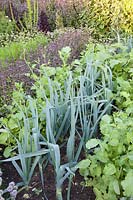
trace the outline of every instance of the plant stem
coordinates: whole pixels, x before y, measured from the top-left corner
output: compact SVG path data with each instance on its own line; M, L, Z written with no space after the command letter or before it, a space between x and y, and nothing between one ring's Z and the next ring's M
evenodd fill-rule
M70 199L71 188L73 175L70 175L69 180L68 187L67 196L67 200L71 200Z
M62 193L62 189L58 187L56 189L56 196L57 200L63 200Z

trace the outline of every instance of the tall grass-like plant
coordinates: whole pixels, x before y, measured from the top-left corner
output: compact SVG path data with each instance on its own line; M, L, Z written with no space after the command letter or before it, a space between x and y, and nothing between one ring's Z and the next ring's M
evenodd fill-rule
M28 16L26 14L25 22L27 25L26 24L27 28L29 25L29 27L31 30L35 27L37 27L38 17L38 10L39 10L38 6L38 2L39 1L35 0L34 1L32 6L31 0L26 0L27 4Z
M36 28L37 26L39 13L39 8L38 1L34 1L34 9L32 10L34 10L33 14L34 12L33 23Z
M9 6L12 20L13 20L13 22L15 25L17 31L20 31L20 28L17 26L16 21L14 15L12 6L11 2L9 2Z
M30 27L32 27L32 11L31 0L26 0L27 4L28 14L28 22Z

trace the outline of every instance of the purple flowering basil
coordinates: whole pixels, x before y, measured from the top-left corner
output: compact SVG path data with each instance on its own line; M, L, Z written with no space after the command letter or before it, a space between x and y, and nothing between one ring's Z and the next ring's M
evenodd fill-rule
M16 198L17 194L17 190L14 190L10 192L11 197Z
M10 186L14 187L15 185L15 181L14 183L13 181L9 183L9 187Z
M14 187L15 186L10 185L12 186L8 186L6 190L8 192L9 192L13 191Z

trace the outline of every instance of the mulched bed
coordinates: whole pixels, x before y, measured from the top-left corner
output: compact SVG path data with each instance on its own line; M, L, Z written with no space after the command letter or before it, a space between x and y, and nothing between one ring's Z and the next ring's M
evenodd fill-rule
M12 91L15 89L14 84L15 86L15 82L24 83L24 88L28 91L26 92L30 92L30 88L32 84L32 82L30 78L26 76L26 73L30 72L30 69L26 62L22 59L17 59L19 60L9 63L7 61L6 66L3 66L0 62L0 96L4 98L5 103L9 103L11 96ZM44 54L44 49L43 47L39 47L35 52L30 53L26 59L29 63L30 61L30 67L33 62L34 64L38 62L37 67L43 63L44 63L43 52Z

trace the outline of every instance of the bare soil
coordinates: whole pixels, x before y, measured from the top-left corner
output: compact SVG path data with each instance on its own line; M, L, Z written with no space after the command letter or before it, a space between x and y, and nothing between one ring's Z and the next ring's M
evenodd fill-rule
M42 191L42 186L39 172L37 169L28 188L23 189L22 191L18 193L16 200L23 200L27 199L32 200L46 200ZM95 196L92 190L92 188L88 188L81 185L82 180L83 182L83 177L80 176L79 173L76 173L75 177L72 182L71 197L71 199L69 200L95 200ZM44 172L44 179L45 181L44 190L48 200L56 200L55 186L54 171L51 165L48 165ZM1 166L3 173L3 184L7 186L9 182L13 181L17 183L21 181L21 180L12 164L10 163L3 163ZM63 200L67 200L67 186L68 186L67 182L65 182L63 188Z

